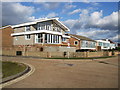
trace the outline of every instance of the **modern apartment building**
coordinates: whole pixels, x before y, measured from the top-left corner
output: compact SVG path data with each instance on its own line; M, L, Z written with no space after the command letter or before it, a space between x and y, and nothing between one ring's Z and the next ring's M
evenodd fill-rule
M64 42L68 41L66 40L70 38L70 36L66 36L65 33L65 32L69 32L70 30L56 18L52 18L50 19L43 19L33 22L25 23L12 26L12 27L14 30L14 31L11 35L13 38L13 45L32 45L47 46L60 46L64 45L63 41ZM65 45L67 45L66 42Z

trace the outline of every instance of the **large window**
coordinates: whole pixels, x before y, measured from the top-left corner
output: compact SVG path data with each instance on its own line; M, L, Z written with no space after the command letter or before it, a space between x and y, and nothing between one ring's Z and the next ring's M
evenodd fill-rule
M45 30L45 24L43 23L38 23L37 28L37 30Z
M102 42L97 43L100 45L98 46L102 46Z
M37 26L37 30L51 30L51 23L45 22L43 23L38 23Z
M60 43L59 39L60 41L60 36L58 35L46 34L45 35L45 43L57 44Z
M38 43L42 43L55 44L59 44L60 42L60 40L61 36L57 35L47 34L36 34L35 38L35 42Z
M109 46L109 43L103 43L103 47L106 48L110 47Z
M81 43L81 47L88 48L95 48L95 42L89 41L82 41Z
M45 43L47 43L47 38L48 38L47 34L45 34Z
M30 38L30 35L25 35L25 39L28 40L30 40L31 36Z
M43 43L43 34L36 34L36 43Z

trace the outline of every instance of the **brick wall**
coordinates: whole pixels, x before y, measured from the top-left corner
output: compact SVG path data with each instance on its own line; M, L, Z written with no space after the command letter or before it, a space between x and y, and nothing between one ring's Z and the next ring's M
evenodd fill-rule
M75 49L80 49L80 41L72 37L69 39L69 41L71 46L73 46L77 48ZM78 45L74 45L74 41L78 41Z
M14 30L10 27L5 27L7 28L0 29L0 39L2 42L1 43L3 44L0 44L0 47L12 47L13 43L13 38L12 40L11 34L13 31Z
M34 51L29 49L29 50L24 51L24 48L17 48L19 47L15 48L11 48L5 47L7 48L3 48L2 51L2 55L7 55L16 56L16 51L22 51L22 56L29 56L44 57L64 57L64 52L55 51L53 52L54 51L50 52L51 51L47 52L44 51L42 52L35 47L31 49L34 49ZM108 56L112 56L112 52L106 51L100 51L98 52L66 52L65 58L66 57L97 57ZM116 52L118 51L114 52L114 55L120 54L120 52Z

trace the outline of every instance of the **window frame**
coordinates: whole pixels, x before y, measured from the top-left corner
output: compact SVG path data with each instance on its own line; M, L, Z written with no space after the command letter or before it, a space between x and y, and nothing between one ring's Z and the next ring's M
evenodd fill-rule
M74 45L78 45L78 41L75 41L74 40ZM75 42L77 42L77 44L75 44Z
M31 27L29 26L25 26L25 32L30 31L31 31ZM29 27L29 30L26 29Z
M29 34L28 34L26 35L25 36L25 40L30 40L31 39L31 35ZM28 36L29 35L29 39Z

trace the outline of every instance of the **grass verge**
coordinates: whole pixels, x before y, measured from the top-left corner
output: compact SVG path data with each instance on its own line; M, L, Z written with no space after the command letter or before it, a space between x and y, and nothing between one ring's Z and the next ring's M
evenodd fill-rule
M48 59L98 59L111 58L116 56L106 56L104 57L88 57L82 58L84 57L79 57L67 58L68 57L62 58L45 58Z
M3 74L2 78L6 78L6 77L14 75L23 71L26 69L26 66L20 63L13 62L7 61L3 61L2 64L2 74Z

